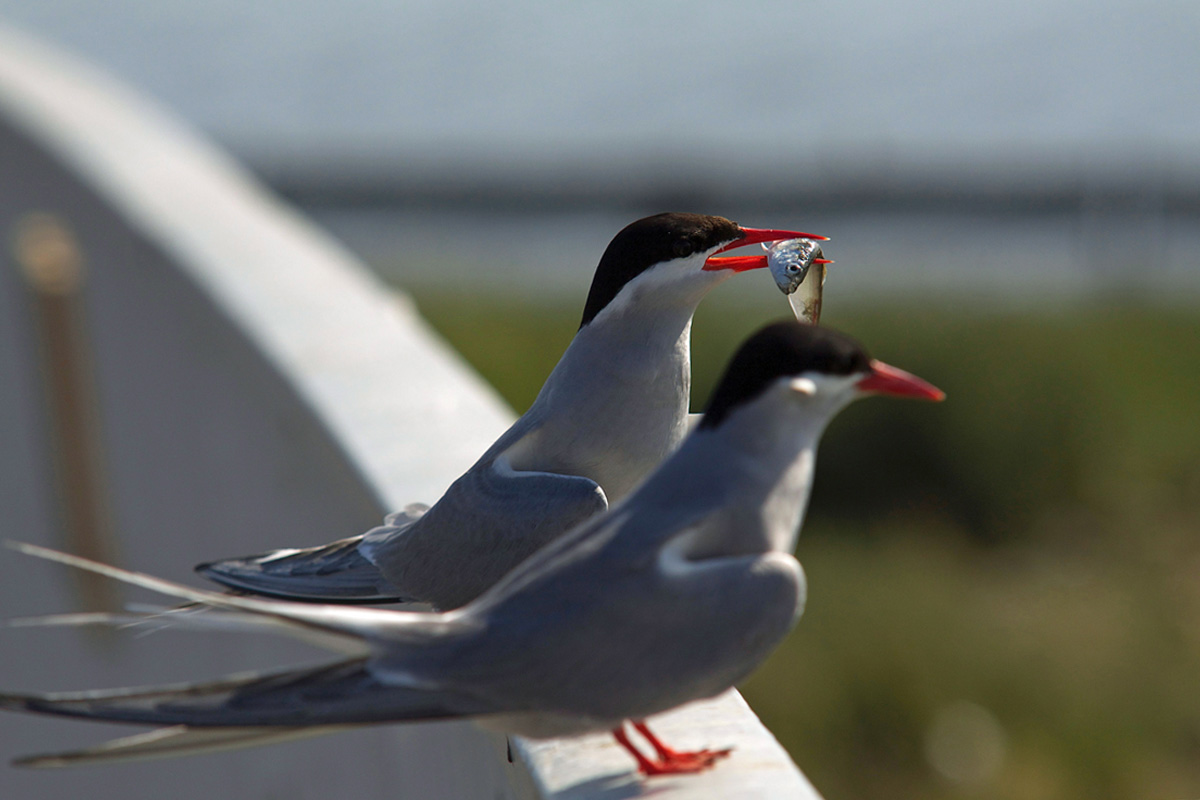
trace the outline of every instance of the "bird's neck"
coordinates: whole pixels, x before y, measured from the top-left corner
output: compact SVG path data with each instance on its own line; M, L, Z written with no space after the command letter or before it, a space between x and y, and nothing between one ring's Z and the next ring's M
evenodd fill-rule
M818 441L831 414L809 412L793 406L779 409L746 407L732 414L716 428L698 430L686 442L671 462L678 475L668 483L696 498L690 505L709 504L727 520L720 539L698 535L691 557L770 551L793 552L811 492ZM684 505L682 497L667 501Z
M579 331L527 413L539 426L524 460L539 462L524 469L544 469L588 476L599 483L612 502L623 497L679 445L686 433L690 385L690 329L694 305L650 309L626 308L621 315L599 316Z

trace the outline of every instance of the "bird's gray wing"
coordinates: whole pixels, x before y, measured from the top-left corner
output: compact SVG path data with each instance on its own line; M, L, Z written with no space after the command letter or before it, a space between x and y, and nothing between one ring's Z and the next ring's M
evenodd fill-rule
M578 525L608 509L603 488L587 477L538 471L514 470L503 455L490 462L482 462L457 480L419 522L402 535L362 546L361 550L391 582L410 595L444 609L460 607L484 592L534 552Z
M428 507L422 504L413 504L385 518L384 524L361 535L347 538L317 547L277 550L262 554L203 563L195 568L198 573L220 584L245 592L298 601L342 603L388 603L412 600L382 576L377 566L361 554L361 544L400 535L422 517Z
M712 508L680 509L676 504L632 507L617 505L607 516L581 526L537 553L467 609L486 618L489 635L469 640L438 673L446 682L503 700L512 708L606 721L641 716L724 691L756 665L792 625L802 591L798 563L789 554L696 549L692 543L706 540L732 520Z
M132 762L204 754L270 744L344 731L344 726L313 727L197 728L177 725L111 740L96 746L74 751L38 754L17 758L12 761L13 766L35 768L56 768Z
M545 581L572 583L591 574L588 583L603 585L602 571L612 570L619 574L635 571L658 556L665 543L690 531L709 527L715 523L723 498L717 495L696 496L684 493L677 497L640 490L612 508L607 514L595 516L544 546L509 572L487 592L484 607L491 608L500 603L514 605L512 596L544 591Z

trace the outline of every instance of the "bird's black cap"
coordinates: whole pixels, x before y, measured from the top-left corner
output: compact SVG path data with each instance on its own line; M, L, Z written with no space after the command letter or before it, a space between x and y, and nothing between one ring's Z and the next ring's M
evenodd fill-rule
M790 320L784 320L767 325L746 340L732 358L712 397L699 427L703 429L718 426L734 408L755 398L779 378L813 372L835 375L848 375L871 370L870 358L860 344L851 337L831 329Z
M744 236L736 223L722 217L673 212L659 214L636 221L627 226L614 237L599 262L587 299L580 327L587 325L621 290L627 283L654 265L677 258L683 258Z

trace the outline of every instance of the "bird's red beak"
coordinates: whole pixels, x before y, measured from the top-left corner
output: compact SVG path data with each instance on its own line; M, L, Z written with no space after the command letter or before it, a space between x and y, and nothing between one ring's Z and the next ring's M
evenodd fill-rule
M945 393L917 376L874 359L871 363L871 373L859 381L856 386L860 391L935 401L945 400Z
M767 256L762 254L751 256L715 257L718 254L733 249L758 243L780 241L789 239L802 238L827 241L828 237L801 232L771 229L761 229L741 227L744 237L736 240L718 250L706 261L703 270L722 270L727 269L740 272L752 269L765 268L767 264Z

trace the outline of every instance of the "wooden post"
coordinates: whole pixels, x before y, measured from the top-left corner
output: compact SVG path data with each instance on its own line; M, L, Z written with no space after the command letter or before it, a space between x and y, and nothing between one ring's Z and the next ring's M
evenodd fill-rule
M103 480L103 464L96 400L84 322L82 295L86 277L82 255L75 239L65 223L53 215L38 212L26 215L16 225L14 247L17 263L31 293L38 332L40 364L55 474L63 547L70 552L106 563L114 563L115 549ZM82 570L71 570L84 610L119 611L121 599L115 583Z

